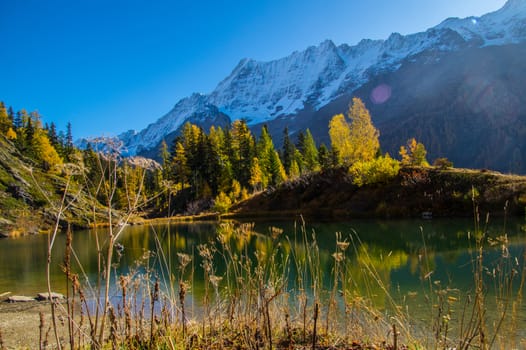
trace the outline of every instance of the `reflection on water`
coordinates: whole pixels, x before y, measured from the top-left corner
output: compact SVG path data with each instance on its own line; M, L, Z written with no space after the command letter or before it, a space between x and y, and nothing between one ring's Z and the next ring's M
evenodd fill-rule
M245 257L253 260L279 256L272 264L289 263L287 280L290 288L297 288L300 277L304 286L319 277L326 289L370 297L377 308L389 309L393 302L407 308L419 318L425 318L436 311L431 304L437 297L437 290L446 290L449 302L454 303L461 294L474 292L473 264L477 253L473 220L456 220L357 221L342 223L308 223L304 226L293 222L259 222L234 235L216 223L183 223L168 225L127 227L119 242L123 247L122 255L116 258L114 268L121 273L151 269L163 280L176 284L182 253L192 258L185 272L185 278L192 278L189 298L198 303L202 298L204 288L202 262L197 246L205 244L218 250L213 259L215 277L227 284L225 261ZM30 295L45 289L46 234L0 241L0 293L7 292ZM505 297L497 282L505 283L506 273L514 275L514 286L520 283L526 240L523 229L524 221L516 219L503 223L494 223L486 228L487 237L493 238L492 245L488 244L484 254L484 273L487 280L488 308L497 308L499 298ZM96 280L98 270L97 247L105 247L105 230L75 232L73 241L75 268L77 272L83 271L92 282ZM55 244L52 269L53 289L64 293L65 278L61 270L66 235L59 235ZM320 269L319 276L304 276L295 263L311 254L314 232ZM333 273L336 259L340 262L338 284L335 289ZM228 255L224 252L218 238L229 247ZM507 233L507 242L496 239ZM511 288L509 295L516 295L518 289ZM526 310L521 305L522 316Z

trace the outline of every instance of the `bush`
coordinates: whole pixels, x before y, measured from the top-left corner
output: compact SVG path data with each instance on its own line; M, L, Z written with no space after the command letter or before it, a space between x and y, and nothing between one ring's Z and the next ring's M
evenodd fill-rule
M218 212L220 213L224 213L228 212L232 204L232 201L229 196L224 193L225 192L220 192L216 197L214 201L213 209Z
M446 158L438 158L434 161L433 165L441 169L446 169L451 168L453 167L453 163L449 160Z
M349 170L349 172L353 178L353 183L358 186L376 183L385 182L394 177L398 174L400 167L399 161L392 158L387 154L370 161L360 161L353 164Z

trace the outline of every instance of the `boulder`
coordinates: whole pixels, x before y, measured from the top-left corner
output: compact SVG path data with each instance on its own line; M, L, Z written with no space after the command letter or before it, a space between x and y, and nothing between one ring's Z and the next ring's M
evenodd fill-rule
M64 295L59 293L51 292L51 294L48 293L48 292L44 292L42 293L38 293L36 299L40 301L52 299L53 300L59 300L64 299Z

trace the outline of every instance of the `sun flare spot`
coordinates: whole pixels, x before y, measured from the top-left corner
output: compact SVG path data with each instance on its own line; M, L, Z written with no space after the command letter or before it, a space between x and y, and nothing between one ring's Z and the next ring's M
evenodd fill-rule
M378 104L382 104L386 102L391 96L391 87L388 85L384 84L380 84L371 91L370 97L373 103Z

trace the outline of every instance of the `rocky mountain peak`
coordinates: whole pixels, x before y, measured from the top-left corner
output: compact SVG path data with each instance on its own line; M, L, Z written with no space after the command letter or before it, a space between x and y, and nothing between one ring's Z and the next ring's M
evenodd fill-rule
M393 33L385 40L375 40L365 39L352 46L345 44L337 46L330 39L282 58L266 62L262 62L247 58L242 59L227 77L209 94L194 94L179 101L171 111L138 133L128 132L119 136L130 155L155 148L166 135L176 132L186 121L205 124L217 119L224 121L245 118L251 126L286 119L294 119L296 123L301 122L296 117L306 110L316 111L345 95L349 95L380 74L397 71L403 63L425 52L454 52L465 49L518 43L526 41L526 0L509 0L501 9L480 17L450 18L424 32L407 35ZM431 53L432 60L439 59Z

